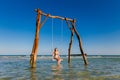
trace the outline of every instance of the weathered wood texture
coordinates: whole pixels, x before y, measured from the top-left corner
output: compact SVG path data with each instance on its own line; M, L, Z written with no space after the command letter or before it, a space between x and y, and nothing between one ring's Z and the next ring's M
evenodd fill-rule
M72 25L74 29L76 35L79 43L79 47L84 61L85 65L89 64L88 63L87 58L83 50L82 46L82 42L80 36L75 27L75 23L73 22L72 21Z
M68 63L70 63L71 58L70 60L71 55L70 57L71 54L71 51L73 39L74 33L74 29L72 28L71 27L70 23L69 23L67 18L65 19L69 29L71 31L71 35L70 40L68 51Z
M70 58L72 45L74 35L74 31L71 27L71 36L69 45L68 54L68 63L70 63Z
M31 55L30 56L30 61L31 67L36 67L36 62L38 50L39 36L40 24L41 16L41 12L42 11L38 10L37 11L38 15L37 13L36 26L36 30L34 42Z
M31 55L30 56L30 61L31 67L36 67L36 63L38 51L39 37L39 32L41 28L48 18L49 14L45 16L47 17L41 22L41 12L38 8L36 11L37 13L36 26L36 30L34 42Z
M48 17L53 18L57 18L63 20L65 20L66 18L64 17L56 16L52 16L50 13ZM41 15L47 16L48 14L45 13L41 11ZM66 19L70 21L73 21L73 19L69 18ZM35 11L38 10L37 8ZM39 10L40 10L40 9L39 8Z

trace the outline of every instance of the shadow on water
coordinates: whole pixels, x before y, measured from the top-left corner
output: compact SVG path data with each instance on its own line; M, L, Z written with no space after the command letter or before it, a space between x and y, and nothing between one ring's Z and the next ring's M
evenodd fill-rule
M30 80L38 80L38 78L36 72L36 68L31 68L29 69L30 71Z
M53 75L52 80L64 80L62 76L62 72L63 66L61 65L52 65L51 69L52 71L52 77Z
M68 72L67 70L68 74L67 72L68 76L67 74L67 79L72 80L76 79L81 80L89 80L91 75L90 74L88 68L88 66L84 65L77 64L69 63L68 66Z

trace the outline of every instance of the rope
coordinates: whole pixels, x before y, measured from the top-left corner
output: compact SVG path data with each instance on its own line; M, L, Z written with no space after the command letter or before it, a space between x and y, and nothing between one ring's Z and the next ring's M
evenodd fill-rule
M51 52L53 51L53 17L52 20L52 41L51 42L52 46L50 47L52 47Z
M63 20L61 20L61 39L60 46L61 46L60 51L62 54L63 50L62 52L62 48L63 36Z
M60 45L61 49L60 47L60 53L62 53L62 48L63 36L63 20L61 20L61 32L60 36L61 34L60 38L61 37ZM54 22L52 17L52 25L51 23L52 27L52 35L51 40L52 38L51 45L52 43L51 48L52 46L51 52L52 52L54 47L53 38L54 34L53 36L53 24Z

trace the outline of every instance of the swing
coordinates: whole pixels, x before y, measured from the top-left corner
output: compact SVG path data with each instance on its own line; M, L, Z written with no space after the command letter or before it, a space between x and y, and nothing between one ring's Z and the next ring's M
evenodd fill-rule
M84 62L85 66L86 65L88 64L87 59L87 58L84 53L82 46L81 38L80 37L79 32L78 34L76 27L75 29L76 25L75 24L76 20L74 19L67 18L58 16L53 16L49 14L47 14L43 12L39 9L34 10L37 12L36 26L36 30L35 37L32 50L30 57L30 63L32 68L36 67L36 63L38 50L39 36L39 32L41 28L48 18L56 18L61 20L65 20L68 25L68 27L71 32L71 36L68 50L68 63L70 63L70 59L72 44L73 38L74 34L75 34L78 40L80 52L81 52ZM53 48L53 21L52 23L52 50ZM46 16L46 17L41 23L41 16ZM61 33L62 34L63 34L63 30L61 30ZM62 35L61 34L61 37L62 38ZM61 28L63 29L62 26ZM63 39L60 40L63 41L61 40Z
M61 36L60 44L61 42L60 46L61 48L59 50L59 54L63 53L62 52L62 46L63 34L63 20L61 20L61 31L60 38ZM54 50L53 47L54 49L53 37L54 37L53 32L54 25L53 24L54 20L53 22L53 17L52 20L52 31L51 29L52 33L51 40L52 38L51 42L52 46L51 44L51 52L52 54ZM55 61L55 58L54 60L52 55L52 60ZM63 61L63 59L60 60Z

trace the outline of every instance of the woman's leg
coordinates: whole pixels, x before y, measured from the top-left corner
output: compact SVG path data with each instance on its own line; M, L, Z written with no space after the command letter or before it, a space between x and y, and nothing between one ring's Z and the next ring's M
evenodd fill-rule
M60 65L61 61L61 59L58 60L58 65Z

